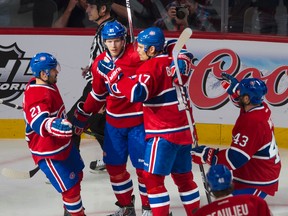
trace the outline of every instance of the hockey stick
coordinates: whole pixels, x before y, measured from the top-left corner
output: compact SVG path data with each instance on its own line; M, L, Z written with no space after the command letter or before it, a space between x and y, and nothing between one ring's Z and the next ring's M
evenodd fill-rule
M133 43L135 41L133 29L132 15L131 12L130 0L126 0L126 6L127 10L128 20L130 35L130 42Z
M38 165L37 167L31 170L26 172L24 171L20 171L8 168L3 168L1 172L2 175L8 178L17 179L28 179L33 177L39 170L40 169Z
M84 130L83 132L88 135L93 136L97 139L104 139L104 135L102 135L98 133L93 132L89 130Z
M189 96L187 95L187 91L185 91L179 68L177 59L179 54L181 50L185 44L193 34L192 29L188 28L185 28L179 37L173 49L172 54L173 60L175 65L175 69L179 84L179 86L182 98L182 101L185 107L186 115L190 129L192 138L194 142L196 147L198 146L197 140L194 135L194 128L191 117L188 103L186 102L189 100ZM205 191L208 203L211 203L211 198L208 189L208 184L205 175L204 167L202 163L199 166Z
M0 104L3 104L16 109L20 110L23 108L21 106L8 102L1 99L0 100Z
M20 171L10 168L4 168L1 170L1 174L6 177L8 178L15 179L28 179L33 177L39 170L40 169L38 165L37 167L29 171ZM86 130L83 132L89 135L93 136L98 139L103 139L104 137L103 135Z

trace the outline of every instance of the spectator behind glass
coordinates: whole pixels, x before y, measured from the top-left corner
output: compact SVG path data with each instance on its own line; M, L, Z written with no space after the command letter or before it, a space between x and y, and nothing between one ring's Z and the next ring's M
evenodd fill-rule
M58 10L64 10L61 14L61 16L53 23L52 27L59 27L57 28L66 27L85 27L86 25L90 26L93 25L93 22L89 21L86 15L86 11L87 5L86 0L70 0L64 2L62 1L58 2ZM62 5L59 4L60 2L62 3Z
M18 12L18 14L20 14L28 12L32 10L33 9L34 1L35 0L20 0L20 6ZM2 1L3 3L3 0ZM5 0L4 1L5 3Z
M275 19L276 9L279 4L279 0L256 0L256 4L258 12L258 17L259 29L261 34L277 34L278 30L278 26L276 21Z
M255 6L253 5L251 0L230 0L229 3L229 26L228 30L229 32L233 32L242 33L244 28L244 20L248 14L246 16L245 13L248 8ZM250 23L252 22L250 19Z
M151 0L135 0L131 1L130 0L130 4L132 19L133 26L136 28L145 28L152 25L155 20L155 17L160 17L159 13L157 9L151 1ZM121 22L123 25L127 26L128 24L128 17L126 5L126 1L124 0L115 0L111 7L112 11L116 13L118 16L117 15L117 20Z
M196 11L197 23L201 25L196 26L197 29L203 31L216 32L214 31L220 32L221 30L221 18L217 12L213 7L212 2L213 4L213 0L195 0L198 4Z
M196 0L198 1L190 0L178 0L174 1L166 6L167 14L155 22L154 25L166 30L174 31L181 30L189 26L191 28L195 30L204 31L208 31L213 32L221 30L221 19L216 10L212 6L211 0Z
M133 21L133 25L137 28L147 28L151 26L152 26L156 19L156 17L160 17L159 11L157 9L151 0L132 0L134 1L129 1L131 2L131 6Z
M86 12L87 5L85 0L35 0L34 4L33 13L33 23L34 27L91 27L95 27L96 24L88 19ZM121 20L125 20L124 25L127 20L127 11L125 5L125 0L115 0L112 5L112 9L111 14ZM121 13L126 13L126 16Z
M283 3L285 7L286 7L287 13L288 14L288 0L283 0ZM288 35L288 19L287 19L287 21L286 21L286 35ZM288 18L288 17L287 17Z
M0 27L5 26L9 26L11 21L10 16L10 11L9 7L10 5L10 1L8 0L0 0Z
M195 23L195 19L196 17L195 12L197 5L193 1L189 0L176 0L178 1L174 1L166 6L166 9L167 13L160 18L155 21L154 25L164 30L175 31L180 31L189 26L193 28L192 26L196 27Z

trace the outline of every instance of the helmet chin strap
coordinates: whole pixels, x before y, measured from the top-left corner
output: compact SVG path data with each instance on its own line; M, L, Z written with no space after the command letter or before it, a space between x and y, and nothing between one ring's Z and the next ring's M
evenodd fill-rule
M51 84L49 85L53 84L49 82L49 76L47 80L44 80L40 77L38 77L41 81L47 84Z
M101 16L100 14L100 10L102 6L99 8L97 4L97 9L99 17L95 20L94 21L94 22L98 22L99 20L105 16L105 14ZM100 25L100 24L99 23L99 25Z
M94 21L94 22L98 22L103 16L98 15L100 16L95 20Z
M44 80L41 76L40 74L40 77L36 77L38 78L43 82L50 85L52 84L49 80L49 75L47 75L46 71L45 73L47 77L47 80Z

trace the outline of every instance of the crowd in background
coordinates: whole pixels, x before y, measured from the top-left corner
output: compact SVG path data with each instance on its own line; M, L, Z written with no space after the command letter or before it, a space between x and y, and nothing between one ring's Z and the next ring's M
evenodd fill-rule
M143 29L152 26L157 26L165 30L172 31L180 31L186 27L190 27L195 31L247 33L258 34L287 35L287 12L288 0L185 0L130 0L133 24L134 29ZM0 0L0 27L55 27L80 27L93 28L96 24L88 20L86 12L86 5L85 0ZM128 19L125 0L115 0L111 9L121 23L128 25Z

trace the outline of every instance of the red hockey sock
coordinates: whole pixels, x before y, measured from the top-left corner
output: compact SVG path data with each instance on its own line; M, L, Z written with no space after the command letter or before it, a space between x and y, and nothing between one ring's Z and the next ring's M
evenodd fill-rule
M166 188L165 189L164 182L165 176L155 175L144 171L143 174L144 174L147 191L150 203L151 211L152 209L153 216L164 216L169 215L170 201L169 195Z
M115 195L118 201L121 206L127 206L131 204L132 202L132 197L131 197L133 190L133 184L129 174L126 169L126 165L115 166L106 164L106 168L110 176L110 181Z
M193 215L200 206L200 197L199 190L197 185L193 180L193 176L192 172L188 172L188 173L179 174L173 173L171 175L175 183L178 187L179 194L184 207L186 212L187 216L193 216Z
M140 169L136 169L137 177L138 175L138 180L140 195L142 206L143 207L147 209L149 209L150 208L148 196L147 191L147 189L145 184L145 180L143 176L143 171L145 170Z

